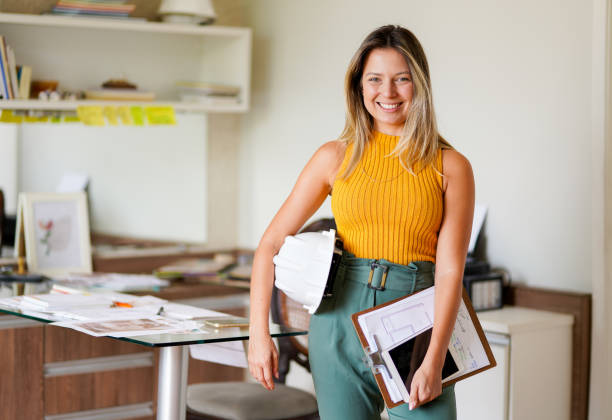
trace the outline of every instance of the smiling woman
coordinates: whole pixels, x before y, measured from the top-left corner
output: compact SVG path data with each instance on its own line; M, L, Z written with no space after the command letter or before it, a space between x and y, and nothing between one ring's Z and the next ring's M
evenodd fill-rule
M451 420L456 419L454 390L452 385L442 390L441 374L461 296L463 270L470 234L474 203L474 180L469 162L446 142L438 132L433 105L428 65L422 47L414 35L405 28L389 25L377 29L366 37L352 59L345 78L347 112L345 127L339 139L325 144L315 153L300 175L294 188L264 233L256 252L252 270L249 366L251 374L268 389L274 389L273 377L278 375L278 354L268 330L268 317L274 274L273 257L279 250L286 236L295 234L330 194L333 213L344 249L333 284L332 296L324 299L310 321L309 356L321 419L379 420L384 403L372 373L362 360L363 352L351 321L351 314L431 286L436 283L434 302L435 318L424 360L416 370L410 386L410 402L388 410L390 419ZM306 266L310 261L295 261Z

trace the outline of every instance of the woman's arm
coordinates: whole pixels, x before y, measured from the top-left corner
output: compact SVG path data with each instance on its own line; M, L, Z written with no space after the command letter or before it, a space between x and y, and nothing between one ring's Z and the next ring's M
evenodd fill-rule
M454 150L443 150L444 192L444 209L443 218L439 234L436 255L434 313L434 323L430 345L422 364L415 374L410 391L410 405L411 409L432 400L442 393L441 373L462 295L462 283L465 261L470 237L474 205L474 181L471 166L466 158Z
M337 141L331 141L319 148L304 168L290 194L266 230L255 253L252 271L250 299L250 333L248 357L250 374L265 387L270 390L274 388L273 376L278 377L278 353L271 339L268 326L270 305L274 276L273 256L277 254L286 236L295 234L321 205L331 190L335 177L343 158L345 145Z

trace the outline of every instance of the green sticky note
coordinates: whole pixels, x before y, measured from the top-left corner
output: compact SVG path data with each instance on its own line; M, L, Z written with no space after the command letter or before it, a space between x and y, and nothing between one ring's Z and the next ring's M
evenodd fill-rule
M144 124L144 117L145 117L143 108L138 106L132 106L131 108L130 106L130 111L132 119L133 124L137 126L143 126Z

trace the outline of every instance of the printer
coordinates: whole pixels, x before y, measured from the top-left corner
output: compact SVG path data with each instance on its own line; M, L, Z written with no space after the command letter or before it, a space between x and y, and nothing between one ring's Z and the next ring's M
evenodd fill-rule
M501 308L503 303L503 292L504 280L506 276L504 272L492 271L490 266L484 257L478 258L477 255L484 255L484 253L478 253L476 248L482 248L483 243L482 234L482 229L487 211L487 206L477 204L475 207L473 224L463 278L463 284L469 296L475 311L481 311Z

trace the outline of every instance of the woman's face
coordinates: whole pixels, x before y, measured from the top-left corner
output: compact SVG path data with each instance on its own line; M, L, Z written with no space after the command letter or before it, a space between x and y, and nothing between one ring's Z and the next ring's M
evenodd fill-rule
M379 48L371 51L366 59L362 79L364 105L373 118L375 130L389 135L401 135L404 124L407 118L413 95L413 84L408 65L402 55L393 48Z

